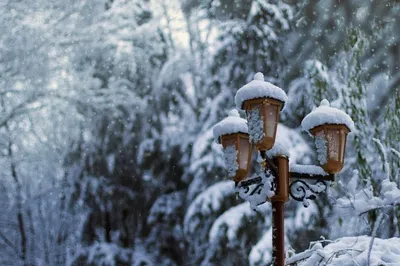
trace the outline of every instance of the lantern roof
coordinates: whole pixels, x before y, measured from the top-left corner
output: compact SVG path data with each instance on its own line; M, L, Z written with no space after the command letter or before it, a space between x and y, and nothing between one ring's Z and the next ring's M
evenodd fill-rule
M260 71L254 75L254 79L250 82L239 89L236 94L235 99L236 106L238 109L242 109L243 102L247 100L255 99L260 98L270 98L278 100L284 103L287 101L287 96L285 92L280 88L268 82L264 81L264 76Z
M229 116L218 123L213 127L213 132L214 138L217 143L220 143L220 137L224 135L232 134L237 133L243 133L247 134L248 132L248 128L246 119L240 118L239 112L235 109L234 109L229 112Z
M342 124L346 126L350 131L354 129L354 123L350 116L343 111L336 108L330 106L330 104L328 100L325 99L321 101L320 106L307 115L303 120L301 124L304 131L309 131L309 130L318 126L329 124L338 124L336 125Z

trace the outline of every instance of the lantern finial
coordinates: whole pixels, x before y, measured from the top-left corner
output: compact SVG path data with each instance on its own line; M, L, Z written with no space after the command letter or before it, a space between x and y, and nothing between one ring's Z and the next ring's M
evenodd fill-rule
M240 115L237 109L232 109L232 110L228 112L229 116L236 117L240 117Z
M254 80L259 80L264 81L264 77L263 73L259 72L254 75Z
M326 99L324 99L320 102L320 106L330 106L330 102Z

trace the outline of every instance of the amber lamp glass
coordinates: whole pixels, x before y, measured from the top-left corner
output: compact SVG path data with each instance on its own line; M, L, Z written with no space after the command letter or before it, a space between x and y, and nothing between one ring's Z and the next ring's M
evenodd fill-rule
M246 112L246 116L248 121L249 131L250 134L256 138L249 140L256 146L258 150L262 151L266 151L272 148L275 142L278 120L279 122L279 113L282 107L282 102L274 99L266 98L259 98L245 101L243 105Z
M252 146L249 142L249 135L244 133L236 133L234 134L225 135L221 136L221 142L224 149L228 148L228 147L233 145L237 152L236 163L237 161L237 170L235 176L232 177L235 182L239 182L245 179L248 175L250 165L252 150Z
M339 172L343 167L347 135L350 131L345 125L341 124L338 125L334 124L329 124L318 126L310 130L310 131L315 138L316 142L318 157L323 169L330 174L334 174Z

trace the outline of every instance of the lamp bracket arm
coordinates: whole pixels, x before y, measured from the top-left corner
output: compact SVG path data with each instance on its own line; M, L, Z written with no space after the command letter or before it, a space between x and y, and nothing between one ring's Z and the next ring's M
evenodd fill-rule
M249 202L251 206L255 207L266 202L271 196L273 190L271 185L268 185L268 180L261 176L257 176L239 182L235 187L235 193L243 199Z
M248 187L254 184L260 184L262 180L260 176L257 176L257 177L245 180L246 181L242 181L238 184L240 184L239 187Z
M265 151L260 151L260 154L261 156L265 161L267 163L268 169L270 169L275 177L278 177L278 169L276 165L274 163L272 159L268 157Z
M309 200L315 200L317 196L323 192L326 192L327 188L327 185L324 180L318 179L314 184L308 183L302 180L299 179L292 182L289 187L289 193L292 198L297 201L303 202L304 207L308 207L309 205L308 199Z
M293 172L289 172L289 177L292 179L304 179L308 180L311 179L327 181L334 181L335 177L335 175L333 174L324 175L309 173L303 173Z

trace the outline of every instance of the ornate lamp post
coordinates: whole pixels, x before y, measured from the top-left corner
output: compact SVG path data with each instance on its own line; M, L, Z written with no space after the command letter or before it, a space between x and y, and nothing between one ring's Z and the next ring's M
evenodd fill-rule
M353 129L354 124L351 118L341 110L331 107L327 100L323 100L320 106L305 117L302 122L302 127L314 137L320 166L312 165L289 165L289 153L280 143L275 143L279 118L279 114L288 98L281 88L264 81L263 73L257 73L252 81L238 90L235 98L236 108L245 110L247 121L241 118L236 110L230 111L230 116L213 127L214 138L223 145L225 161L229 175L235 182L236 189L240 196L248 201L253 205L259 205L270 199L272 205L273 215L272 219L273 233L272 237L274 265L281 266L285 265L284 240L284 204L289 198L289 193L296 201L303 201L304 206L308 207L308 200L313 199L327 188L326 181L334 181L334 174L338 173L343 167L347 134ZM252 145L256 146L262 158L261 164L263 171L257 177L246 179L249 171L252 149ZM315 184L309 184L309 180L314 180Z

